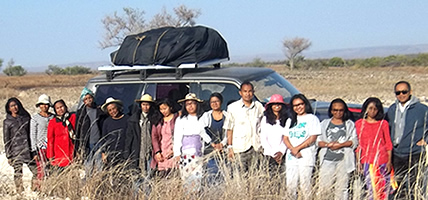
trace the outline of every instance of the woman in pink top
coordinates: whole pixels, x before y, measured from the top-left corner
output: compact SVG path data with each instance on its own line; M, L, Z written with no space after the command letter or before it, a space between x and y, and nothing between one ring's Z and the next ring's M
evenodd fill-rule
M362 118L356 122L356 129L359 141L359 145L356 150L358 162L358 169L364 172L366 186L369 190L368 199L387 199L392 185L395 190L396 188L396 184L394 180L389 177L393 177L392 162L391 163L392 144L389 131L389 126L387 121L383 119L384 115L383 107L381 102L378 98L370 97L364 103L362 109Z
M151 164L151 168L155 169L157 166L158 174L164 176L168 175L175 163L173 157L173 139L175 122L178 114L173 112L173 106L172 102L168 99L163 99L157 103L161 116L157 123L153 124L152 129L153 158Z

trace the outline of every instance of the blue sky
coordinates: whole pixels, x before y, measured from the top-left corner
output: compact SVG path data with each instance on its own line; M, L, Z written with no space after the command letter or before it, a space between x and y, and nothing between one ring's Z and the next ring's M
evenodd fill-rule
M98 44L104 32L101 21L104 16L109 15L117 11L122 14L122 7L134 7L146 12L145 16L148 21L164 7L171 12L173 8L183 4L190 8L200 9L202 14L197 20L198 24L207 25L220 31L228 42L231 59L240 56L271 54L282 54L281 41L285 38L304 37L313 41L309 52L347 48L398 45L428 44L428 1L424 0L405 1L389 0L367 1L369 0L355 1L333 0L328 1L290 0L274 0L257 1L253 0L169 1L165 0L147 1L98 0L86 1L79 0L61 1L46 0L38 1L22 0L18 1L4 0L0 2L0 58L4 60L3 66L12 58L26 69L47 66L51 64L65 64L78 62L109 61L109 53L116 48L101 50Z

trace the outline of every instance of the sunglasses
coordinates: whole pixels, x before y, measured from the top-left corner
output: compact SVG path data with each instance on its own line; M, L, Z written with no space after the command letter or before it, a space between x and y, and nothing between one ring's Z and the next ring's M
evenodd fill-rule
M335 112L344 112L344 109L333 109L330 111Z
M402 94L405 95L410 91L404 90L402 91L395 91L396 96L397 95L398 95Z

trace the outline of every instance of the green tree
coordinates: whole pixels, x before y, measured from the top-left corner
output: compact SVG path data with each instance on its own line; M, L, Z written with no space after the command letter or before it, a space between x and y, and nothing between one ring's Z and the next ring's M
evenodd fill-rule
M49 75L58 75L65 74L64 68L63 70L61 67L60 67L56 65L50 65L49 64L48 69L45 70L45 73Z
M64 72L64 74L71 75L85 74L89 74L92 73L90 68L81 66L73 66L71 67L67 67L63 70Z
M290 68L292 71L294 68L294 64L295 66L296 59L301 53L303 51L307 49L311 46L311 41L305 38L295 37L296 38L289 39L285 39L282 41L283 49L284 52L286 57L287 57Z
M0 59L0 70L1 68L3 63L3 59Z
M328 66L335 67L343 67L345 65L345 61L342 58L338 57L334 57L330 59L328 63Z
M15 66L9 66L4 69L3 72L5 74L8 76L24 76L27 72L21 65L17 65Z

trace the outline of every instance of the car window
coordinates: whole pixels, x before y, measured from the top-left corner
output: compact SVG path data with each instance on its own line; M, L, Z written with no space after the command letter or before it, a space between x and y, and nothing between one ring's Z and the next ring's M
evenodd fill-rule
M200 83L199 95L200 96L198 97L207 102L209 101L209 98L212 93L217 92L221 93L224 99L222 105L222 109L226 109L228 104L237 100L240 99L239 90L239 89L236 85L229 83Z
M112 97L115 99L120 99L123 103L124 104L123 108L124 113L126 114L130 113L133 109L134 104L135 100L140 98L142 89L145 84L137 83L133 83L131 84L106 84L98 85L95 96L95 102L100 105L104 104L106 99L110 97Z
M254 86L255 94L256 98L260 101L264 103L267 103L272 95L275 94L279 94L283 96L285 102L288 103L293 95L300 93L293 85L280 75L278 73L274 72L270 74L269 75L260 77L250 81Z

